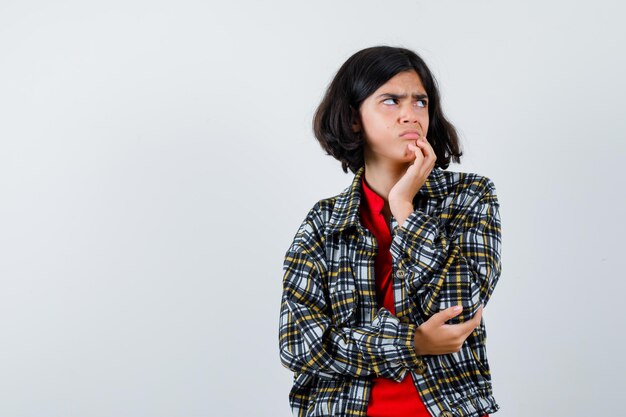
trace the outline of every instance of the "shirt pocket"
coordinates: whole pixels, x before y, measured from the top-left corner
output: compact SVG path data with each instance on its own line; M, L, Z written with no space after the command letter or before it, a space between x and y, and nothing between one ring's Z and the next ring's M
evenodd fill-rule
M339 325L352 325L356 324L356 315L358 303L358 296L353 269L349 258L345 257L340 257L338 263L338 268L329 274L329 297L331 302L332 318L334 324Z

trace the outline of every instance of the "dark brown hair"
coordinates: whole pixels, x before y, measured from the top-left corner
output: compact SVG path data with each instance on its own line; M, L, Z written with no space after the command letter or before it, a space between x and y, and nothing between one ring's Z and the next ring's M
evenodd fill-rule
M440 96L436 80L423 60L413 51L401 47L377 46L364 49L352 55L340 68L328 88L314 115L313 122L314 135L328 155L332 156L341 162L343 171L347 174L348 168L354 173L364 165L363 147L365 143L360 133L352 132L353 109L358 112L363 101L391 78L402 71L416 71L420 78L428 96L429 127L426 135L437 156L436 166L446 170L451 160L459 164L462 153L457 132L453 125L444 116L440 102Z

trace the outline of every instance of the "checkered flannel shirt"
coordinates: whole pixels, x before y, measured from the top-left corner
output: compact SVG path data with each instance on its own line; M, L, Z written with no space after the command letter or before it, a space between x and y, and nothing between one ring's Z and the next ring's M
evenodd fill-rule
M281 363L294 373L293 386L289 394L289 402L294 416L366 416L372 378L381 376L400 382L410 371L421 398L432 416L441 417L465 416L478 417L500 409L492 393L490 368L487 360L484 318L466 340L459 352L439 355L417 355L413 347L415 329L437 312L460 303L464 311L447 322L453 324L467 321L475 314L481 303L486 307L501 273L501 240L499 208L494 182L478 174L448 171L435 167L413 200L414 210L401 226L391 215L392 242L391 247L395 316L384 307L378 308L375 291L374 265L378 247L374 235L361 225L359 218L363 166L356 173L350 186L338 195L318 201L304 219L284 257L283 289L279 317L279 345Z

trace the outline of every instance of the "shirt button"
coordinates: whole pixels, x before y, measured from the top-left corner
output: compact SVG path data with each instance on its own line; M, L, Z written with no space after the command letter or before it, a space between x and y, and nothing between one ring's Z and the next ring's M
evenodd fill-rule
M400 269L396 271L396 277L400 279L404 279L406 275L405 271Z
M415 369L415 371L419 374L424 374L426 370L427 366L426 365L423 361L419 361Z

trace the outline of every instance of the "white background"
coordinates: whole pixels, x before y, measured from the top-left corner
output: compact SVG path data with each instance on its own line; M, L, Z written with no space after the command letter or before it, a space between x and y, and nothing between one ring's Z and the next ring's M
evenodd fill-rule
M107 416L287 416L291 373L281 366L278 354L278 322L283 256L304 216L317 200L340 193L353 179L314 141L311 117L333 75L348 57L362 48L382 44L412 48L426 60L440 83L445 112L460 132L464 152L463 163L448 169L481 173L494 181L501 206L503 273L484 316L488 332L488 353L499 417L616 415L623 412L624 367L624 174L626 129L624 5L617 1L312 1L99 1L0 1L0 417Z

